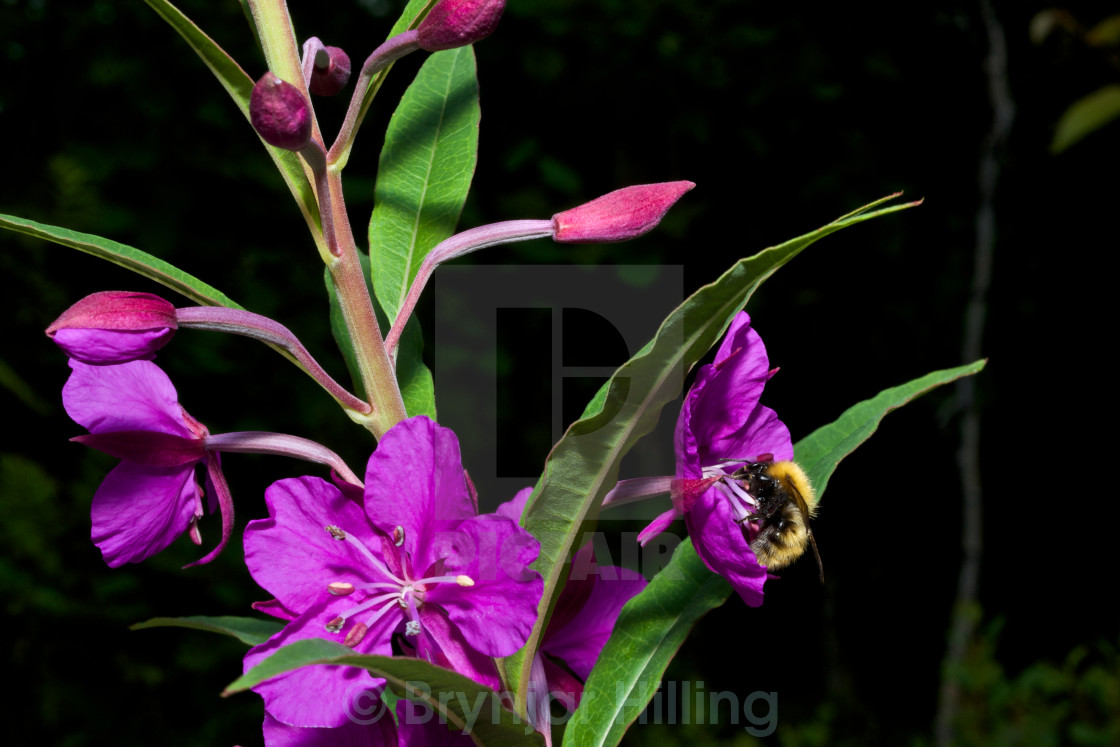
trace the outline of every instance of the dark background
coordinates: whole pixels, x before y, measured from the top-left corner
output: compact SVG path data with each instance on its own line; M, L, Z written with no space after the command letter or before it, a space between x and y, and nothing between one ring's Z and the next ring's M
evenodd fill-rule
M898 189L924 206L840 232L811 248L764 286L748 307L780 372L765 394L797 439L881 389L961 362L962 330L972 275L979 164L991 115L982 61L988 49L977 2L808 3L797 8L750 1L512 0L497 34L477 46L483 117L479 165L461 227L551 214L626 184L688 179L697 183L654 234L629 244L571 248L544 242L491 250L479 263L684 264L686 294L709 282L738 258L803 233ZM1116 240L1118 125L1110 125L1058 156L1047 150L1057 120L1071 102L1120 76L1115 51L1088 47L1074 26L1033 45L1028 29L1042 2L996 2L1007 40L1009 81L1017 110L996 199L998 235L983 347L990 364L976 381L981 409L984 523L979 632L958 675L965 693L959 742L1110 743L1120 707L1115 603L1115 505L1101 448L1115 412L1106 354L1115 342L1109 297ZM185 541L140 566L109 570L88 540L88 501L113 460L65 441L80 432L59 406L66 359L41 334L50 321L84 294L111 288L160 291L117 267L53 245L6 233L0 237L3 328L0 401L6 416L0 448L0 581L5 607L5 726L18 744L252 744L259 739L260 701L250 694L223 701L216 694L240 672L241 644L201 633L171 630L129 632L126 625L156 615L241 614L261 595L240 564L237 542L212 566L180 572L199 552ZM246 122L180 38L141 2L6 0L0 4L0 132L5 146L0 211L112 238L160 256L292 328L332 373L344 375L330 340L317 260L300 217ZM879 432L834 474L815 529L829 580L822 588L808 559L769 585L766 605L749 610L737 598L705 617L666 676L740 694L777 691L781 713L771 744L929 742L960 561L959 415L948 387L888 417ZM216 432L259 429L316 437L360 467L373 444L311 384L262 346L201 333L183 334L159 356L190 412ZM349 50L356 65L384 37L399 4L292 1L296 30ZM500 359L512 394L502 422L525 433L501 464L530 483L547 450L549 421L517 403L539 371L531 345L513 346ZM397 65L361 132L346 174L348 204L360 243L370 208L381 130L421 59ZM179 4L255 78L265 71L237 3L189 1ZM300 464L266 457L227 459L241 526L264 511L259 495L272 480L305 472ZM740 728L727 726L635 727L632 743L747 740ZM1069 3L1083 30L1117 10L1106 3ZM612 366L628 354L575 335L570 344ZM332 132L346 105L342 98L316 103L324 130ZM608 519L608 534L637 527Z

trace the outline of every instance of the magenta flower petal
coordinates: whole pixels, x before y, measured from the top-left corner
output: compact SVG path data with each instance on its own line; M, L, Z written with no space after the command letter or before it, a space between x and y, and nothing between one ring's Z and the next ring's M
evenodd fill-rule
M109 365L138 360L151 360L156 352L170 341L176 331L170 327L161 329L133 331L123 330L61 329L53 334L53 340L71 358L93 365Z
M623 606L646 587L647 581L637 572L629 569L613 567L599 567L597 576L589 576L585 581L576 583L591 584L591 591L577 613L563 626L554 627L551 622L542 639L541 650L544 654L561 660L583 680L587 679L595 662L609 638ZM565 587L557 604L558 609L566 604L566 596L578 594L578 590Z
M364 697L364 693L384 685L384 680L374 679L364 668L312 665L289 671L256 685L253 689L264 698L266 711L283 724L302 727L331 728L345 725L354 702ZM334 600L312 604L301 616L263 644L253 647L245 656L243 668L247 672L283 647L299 640L324 637L324 626L332 620L336 612ZM360 654L391 655L390 631L375 631L354 648Z
M705 496L699 499L685 516L686 525L697 553L710 570L724 577L749 606L760 606L763 601L763 586L767 576L766 570L760 566L745 537L742 525L737 523L725 498L714 490L710 490Z
M298 614L293 612L284 606L276 599L272 599L253 603L250 606L255 610L289 622L298 618Z
M663 532L676 520L682 515L681 511L674 507L664 512L657 517L639 533L637 539L640 544L644 546L654 537Z
M354 705L359 710L354 713L353 718L343 725L335 728L302 728L285 725L266 712L263 728L265 747L377 747L382 745L395 747L398 743L397 729L392 715L379 696L374 702L376 691L371 690L369 696L363 695Z
M399 526L404 531L403 548L417 572L422 572L436 559L429 551L427 540L453 529L463 520L476 514L465 479L458 442L453 432L436 424L426 417L414 417L397 424L391 430L395 436L383 438L368 463L365 478L366 509L370 522L387 536L393 536Z
M434 605L426 605L420 613L423 624L418 643L416 655L438 665L462 674L479 683L496 690L502 687L494 660L490 657L481 653L469 644L460 630L448 617L444 611Z
M199 437L189 425L178 402L178 396L169 378L157 365L147 361L136 361L113 366L91 366L72 359L69 363L72 372L63 389L63 404L70 417L93 433L139 430L153 431L189 438Z
M109 473L94 495L91 508L92 529L91 538L101 551L105 562L112 567L143 560L163 550L177 537L187 531L193 521L203 514L200 489L195 479L194 465L171 467L152 467L123 462Z
M304 610L321 598L329 583L346 574L346 581L374 581L359 550L353 544L336 540L325 528L329 525L341 525L365 545L379 546L380 540L370 528L361 507L350 501L332 484L314 476L279 480L266 490L265 499L270 518L250 521L244 533L245 562L253 578L285 608L293 611Z
M465 587L454 584L441 584L427 594L427 600L444 608L472 647L489 656L509 656L522 647L527 639L537 615L537 606L543 592L543 581L540 574L528 568L540 552L539 542L509 519L493 516L482 516L463 521L455 531L438 536L435 543L444 562L444 573L465 575L473 581L473 585Z
M399 699L396 706L399 725L399 747L472 747L475 743L471 737L446 724L440 722L440 718L429 706L404 699ZM479 718L489 718L487 713Z
M770 374L769 360L762 339L750 326L749 316L743 311L732 322L712 364L701 367L688 398L691 406L686 420L683 412L676 428L686 427L695 441L699 460L705 464L734 459L752 460L765 453L773 453L775 460L792 459L792 444L788 431L772 411L759 405L762 393Z

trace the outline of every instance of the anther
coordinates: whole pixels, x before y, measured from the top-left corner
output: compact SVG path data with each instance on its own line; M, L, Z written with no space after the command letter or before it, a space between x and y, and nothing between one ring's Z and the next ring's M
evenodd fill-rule
M363 623L356 623L350 630L344 640L344 645L351 647L356 646L364 637L368 630L368 626Z
M345 540L347 536L345 532L337 526L333 525L329 525L324 528L331 534L331 536L335 539L340 541Z
M335 633L339 631L343 626L346 620L342 617L336 617L326 624L325 627L328 632Z
M393 529L393 539L395 546L399 547L402 546L405 540L405 530L403 526L399 525Z
M471 587L475 585L475 582L469 576L463 575L458 575L455 580L457 584L463 587Z
M328 589L329 593L335 596L346 596L352 593L355 589L354 585L346 582L333 582L328 585Z
M413 620L409 620L406 624L404 632L405 636L417 636L420 632L420 622Z

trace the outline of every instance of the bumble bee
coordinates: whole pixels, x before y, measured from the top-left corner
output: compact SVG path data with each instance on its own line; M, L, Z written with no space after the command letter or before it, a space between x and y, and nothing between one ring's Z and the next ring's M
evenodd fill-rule
M816 514L817 498L808 478L799 465L792 461L774 461L767 455L757 461L746 464L731 475L757 502L755 511L742 519L754 525L747 531L748 543L761 565L773 570L788 566L803 554L807 544L812 546L823 584L823 565L808 521Z

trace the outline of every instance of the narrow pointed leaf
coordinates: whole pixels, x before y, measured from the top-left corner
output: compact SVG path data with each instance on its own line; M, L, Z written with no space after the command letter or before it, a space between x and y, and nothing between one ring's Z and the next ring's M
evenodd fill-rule
M230 96L245 118L249 120L249 100L254 82L228 54L175 6L165 0L144 0L147 4L173 28L199 56ZM262 144L268 151L289 188L314 235L318 237L321 232L318 209L313 189L304 171L302 163L297 154L269 145L262 140Z
M164 261L142 251L108 239L18 217L0 214L0 227L8 229L82 251L114 263L159 283L202 305L222 306L238 309L242 308L226 295L198 279Z
M159 617L131 625L129 630L136 630L165 627L178 627L217 633L234 637L251 646L262 644L283 628L283 623L277 620L227 616L191 616L182 618Z
M281 673L304 666L317 665L354 666L364 668L376 677L385 679L390 690L397 696L425 703L453 728L461 731L468 727L476 745L542 745L541 737L512 713L502 708L497 693L455 672L441 668L419 659L355 654L351 648L323 639L305 639L283 647L227 687L223 696L243 691Z
M586 684L580 707L570 721L565 735L575 744L592 746L617 744L628 726L639 716L656 691L670 660L684 641L695 622L708 611L721 605L732 592L731 586L705 566L688 539L678 547L668 565L657 574L644 591L626 605ZM958 367L939 371L885 391L848 409L835 421L822 427L795 444L795 458L803 466L821 498L830 477L841 459L870 437L886 414L933 389L983 369L984 360Z
M426 254L454 232L475 171L480 115L474 53L470 46L431 54L408 89L390 121L380 159L375 192L375 206L369 226L369 245L374 268L374 288L379 302L390 319L394 319Z
M397 351L397 379L408 416L425 415L436 421L433 376L423 361L423 338L418 320L412 317L406 326ZM330 316L332 332L342 354L359 397L366 398L366 393L361 388L361 380L357 373L357 364L354 348L340 310L337 295L328 272L324 271L330 305ZM369 256L359 251L359 255L368 286L372 285L369 269ZM387 334L388 322L380 308L375 303L375 310L383 336Z
M965 376L976 374L986 366L986 359L957 367L936 371L901 385L883 391L874 397L856 404L847 410L835 421L818 429L795 444L795 458L806 471L819 495L823 495L829 479L839 462L872 435L887 414L936 388Z
M539 618L524 649L504 661L519 702L525 703L529 667L538 645L543 625L561 588L566 560L572 556L582 533L593 529L603 497L616 484L620 461L638 439L653 429L663 406L680 395L685 374L719 338L759 285L797 254L820 238L843 228L918 204L911 203L870 211L865 207L817 230L737 262L715 282L700 289L673 311L661 326L654 338L612 376L587 406L581 419L572 424L551 452L522 523L541 543L541 553L535 566L542 574L545 584Z

